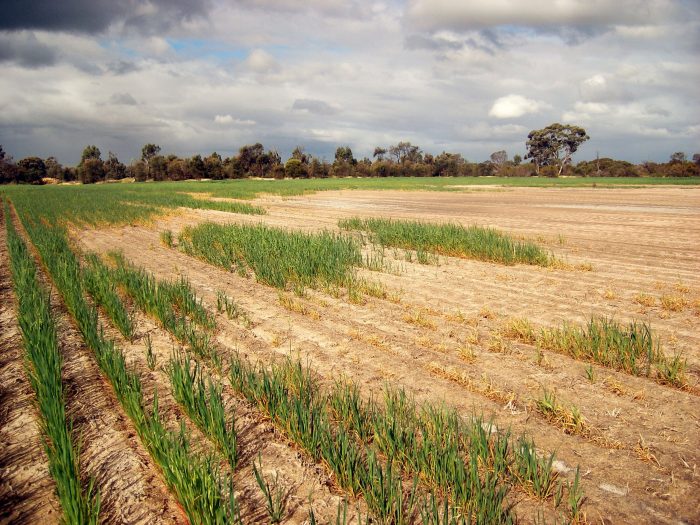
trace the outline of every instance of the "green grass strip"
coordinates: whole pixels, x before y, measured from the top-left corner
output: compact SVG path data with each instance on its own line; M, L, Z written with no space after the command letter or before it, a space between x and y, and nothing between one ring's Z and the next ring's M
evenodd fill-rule
M22 332L27 361L26 369L35 394L44 446L49 462L49 471L56 483L56 489L62 512L62 522L70 524L95 524L99 521L100 499L91 480L86 487L82 487L78 460L79 450L72 437L72 425L67 416L65 407L66 399L61 375L62 358L58 345L55 322L51 314L48 294L38 282L35 262L12 224L9 208L5 202L7 241L11 262L11 270L15 292L19 302L18 321Z
M16 206L25 210L36 220L44 219L50 224L58 224L66 221L77 224L101 225L108 224L130 224L149 220L170 210L181 207L195 209L209 209L233 213L260 215L267 213L263 208L243 202L215 201L204 198L197 198L189 194L202 188L195 186L190 189L187 185L165 186L149 184L111 184L107 185L63 186L43 186L39 187L17 186L6 191Z
M354 239L328 232L312 233L296 232L260 225L222 224L206 223L193 227L185 228L179 237L180 248L186 253L228 270L252 270L259 282L282 289L289 286L298 291L305 287L332 286L348 286L354 279L354 267L363 264L359 245Z
M339 221L339 227L348 230L370 231L372 241L380 245L440 254L441 255L468 258L511 265L519 263L543 266L551 265L553 259L550 254L534 243L515 240L511 237L494 229L475 226L466 227L458 224L438 224L416 221L410 221L376 218L364 219L356 217Z

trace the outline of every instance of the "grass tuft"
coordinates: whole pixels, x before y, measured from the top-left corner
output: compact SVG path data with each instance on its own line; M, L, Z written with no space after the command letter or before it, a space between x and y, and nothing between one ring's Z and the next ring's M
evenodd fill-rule
M416 251L418 262L425 264L432 262L428 254L435 254L476 259L510 265L520 263L542 266L552 265L553 257L539 246L531 242L519 241L495 229L472 226L467 227L457 224L433 224L425 222L376 218L364 219L355 217L339 221L339 228L350 230L371 231L373 242L381 245Z
M362 266L362 257L358 241L351 238L327 232L313 233L293 232L261 225L250 225L205 223L194 227L185 228L179 237L179 245L184 252L226 269L234 271L240 268L250 268L258 281L280 289L290 288L300 294L305 287L338 286L348 286L354 279L356 266Z

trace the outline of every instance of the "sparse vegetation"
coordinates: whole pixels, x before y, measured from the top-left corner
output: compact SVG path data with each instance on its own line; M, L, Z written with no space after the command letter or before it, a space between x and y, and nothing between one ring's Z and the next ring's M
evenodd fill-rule
M262 474L262 460L258 458L259 466L253 461L253 471L258 485L264 496L265 505L271 524L280 523L284 517L286 506L286 497L285 490L279 479L279 473L275 472L274 480L270 481Z
M229 320L241 320L246 327L250 327L252 325L252 321L246 311L224 292L221 290L217 290L217 310L220 314L225 312Z
M424 258L427 264L427 253L434 253L447 256L470 258L506 264L520 263L547 266L552 263L553 257L536 244L529 242L515 240L505 234L493 229L474 226L467 227L456 224L434 224L416 221L404 221L388 219L363 219L356 217L350 219L340 220L339 225L342 229L366 231L371 232L373 242L385 246L414 250ZM422 257L418 255L420 263Z
M165 230L161 232L160 233L160 239L163 245L171 249L174 245L174 240L173 235L171 230Z
M588 360L635 375L646 376L678 386L683 386L686 361L680 354L670 358L665 355L658 340L647 323L636 321L624 325L612 319L603 317L592 317L586 326L577 326L565 322L560 328L543 328L535 329L526 319L509 319L501 331L506 336L536 345L541 348L569 355L576 359Z
M568 406L561 404L555 392L544 388L541 397L536 400L536 408L545 418L559 426L566 434L575 434L588 435L589 431L589 427L585 419L577 406L572 404Z
M361 245L362 240L377 240L373 232L300 234L266 226L210 225L187 228L177 240L171 230L64 228L62 222L78 220L43 207L70 205L29 201L27 190L10 188L23 223L57 292L54 308L62 301L129 419L120 421L130 439L139 438L149 455L149 479L163 480L173 497L169 507L181 507L189 523L241 523L245 521L332 523L337 506L327 499L343 492L334 523L466 525L525 522L535 507L535 522L586 524L584 488L600 479L587 473L602 466L597 454L577 454L597 449L624 449L625 453L604 455L618 470L611 474L611 493L624 492L625 460L643 469L669 469L671 481L661 499L664 512L678 509L675 496L688 488L695 459L681 421L697 393L697 363L680 352L688 341L695 290L668 280L628 288L622 275L608 281L605 267L595 280L584 275L568 292L563 263L550 259L545 270L496 264L449 263L430 268L402 264L401 260L436 263L441 249ZM196 200L224 203L210 198L252 196L263 186L277 193L298 193L313 185L245 181L202 186L191 192ZM121 201L123 216L112 215L110 202L101 210L87 210L79 220L90 224L140 222L164 210L136 186L145 196ZM654 320L665 347L646 321L621 322L594 314L631 304ZM186 253L151 246L154 262L140 256L118 237L135 233ZM567 321L553 327L537 326L523 318L505 319L514 310L541 319L595 313L582 325ZM252 422L275 447L266 447L256 462L248 433L239 442L235 430ZM560 253L584 251L580 236L557 242L555 229L535 238ZM323 482L313 494L302 494L294 472L300 467ZM91 254L75 247L105 248L107 241L121 242L125 253ZM535 447L549 427L562 443L555 458L550 439L545 450ZM631 506L641 484L632 472L628 499L619 504L640 520ZM679 411L655 410L652 401L661 390L663 400L678 402ZM94 498L88 470L78 475L79 490ZM639 421L663 421L657 437L629 415L639 413ZM404 181L407 187L445 188L444 181ZM525 433L514 436L499 423L512 416ZM324 188L366 183L347 180L312 182ZM591 493L596 513L610 504L595 490ZM205 262L262 282L266 287L214 269ZM406 286L401 301L384 286ZM105 334L130 341L123 351ZM112 189L95 189L96 200L105 199ZM182 228L176 217L167 218L175 232ZM247 480L234 491L233 476ZM247 310L261 316L253 326ZM681 267L677 279L687 279L687 268ZM634 296L635 287L654 291ZM190 270L193 282L179 276ZM388 260L406 270L397 273ZM366 181L377 188L386 181ZM348 516L348 505L359 507Z

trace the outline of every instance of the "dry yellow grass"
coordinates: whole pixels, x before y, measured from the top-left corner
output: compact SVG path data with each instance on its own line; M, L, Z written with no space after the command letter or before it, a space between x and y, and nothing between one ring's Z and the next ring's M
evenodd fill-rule
M653 453L651 448L640 434L638 441L633 450L638 458L643 461L648 462L654 462L657 466L661 466L660 465L657 458Z
M320 320L321 316L319 312L309 307L300 301L287 294L279 293L278 298L279 304L288 311L301 314L315 320Z
M602 294L605 299L610 300L614 300L618 298L618 296L615 292L614 290L608 288L604 290Z
M677 282L679 283L674 284L674 289L679 293L686 294L690 292L690 288L682 282Z
M435 322L427 316L427 315L424 309L410 311L403 315L403 320L408 323L424 328L431 330L436 330L437 326Z
M386 340L386 339L376 334L361 332L357 330L351 330L348 335L354 340L360 341L365 343L384 352L396 355L398 353Z
M634 302L643 306L648 307L652 307L656 305L656 300L654 296L644 293L638 293L634 298Z
M603 383L609 391L619 396L623 396L627 394L628 390L618 381L611 376L607 376L603 381Z
M672 312L678 312L683 311L688 304L687 299L681 295L677 294L663 294L660 299L661 303L663 309Z
M493 380L484 374L478 381L471 378L465 373L454 367L448 367L434 363L430 363L426 368L435 375L447 379L460 385L475 393L482 395L487 398L497 402L506 404L513 408L517 407L517 394L510 390L504 389L493 382Z

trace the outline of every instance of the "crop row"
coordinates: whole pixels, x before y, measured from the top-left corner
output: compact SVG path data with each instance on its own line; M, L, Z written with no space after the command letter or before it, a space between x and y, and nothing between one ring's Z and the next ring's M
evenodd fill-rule
M261 225L250 225L205 223L194 227L184 228L179 237L179 245L184 252L226 269L244 272L248 269L253 271L258 281L278 288L291 287L300 292L305 287L331 286L342 287L350 285L354 278L354 267L363 264L359 245L354 239L327 232L313 233L293 232Z
M515 518L506 499L509 483L516 479L540 497L547 498L555 491L555 478L547 461L538 457L533 444L521 439L511 451L508 434L491 432L492 427L478 419L466 426L453 414L433 408L420 409L401 392L387 392L383 411L373 402L363 405L355 387L321 395L310 373L298 364L288 363L268 369L251 366L235 357L231 367L231 385L259 406L288 436L306 449L314 458L327 464L342 487L352 494L363 496L373 514L388 523L409 523L421 513L424 521L444 510L431 495L419 499L418 479L427 480L427 487L447 496L449 519L465 519L481 523L507 522ZM169 368L176 398L202 430L213 439L232 465L236 460L233 424L226 422L219 387L204 380L197 367L188 361L173 359ZM157 282L151 275L133 267L117 256L115 269L100 266L93 257L88 264L99 268L109 290L118 283L141 309L160 319L164 327L175 333L179 323L164 323L176 310L181 320L202 307L184 280L180 282L178 294L169 292L169 283ZM52 249L53 253L65 252L78 272L79 267L63 235L57 234L64 242L63 250ZM414 476L413 488L407 491L403 486L402 470ZM211 329L210 317L200 314L201 325ZM196 323L188 323L192 332L197 334ZM338 417L344 413L357 417ZM363 427L370 424L371 433ZM43 226L39 231L51 231Z
M192 524L229 523L237 520L238 512L232 486L221 473L215 456L196 454L191 450L187 433L182 426L178 432L167 429L160 413L157 391L150 409L146 405L139 376L127 367L124 355L111 341L105 338L102 329L99 325L97 311L86 299L78 261L70 247L64 230L34 223L23 216L25 226L68 309L75 320L86 344L92 349L99 367L109 380L120 403L133 424L140 439L161 471L168 487L173 491Z
M525 319L509 319L504 328L505 335L542 348L571 356L575 359L587 360L634 375L650 377L659 382L681 387L685 385L686 360L679 354L670 357L665 354L657 337L646 322L635 321L624 324L609 318L593 316L583 327L566 322L557 328L537 328Z
M87 256L86 275L92 272L99 275L99 288L113 289L122 288L139 309L156 318L163 327L174 335L179 342L187 346L190 351L197 355L208 358L213 357L209 331L215 327L214 317L207 312L191 289L188 282L183 279L172 281L158 281L145 271L132 266L118 253L113 253L109 256L115 264L115 267L108 266L92 253ZM110 309L105 309L117 327L121 315L118 310L115 317ZM201 327L205 330L196 330L197 326Z
M38 282L36 265L24 242L14 228L7 203L4 207L11 270L15 293L18 299L18 321L22 332L27 361L26 369L33 389L40 419L44 448L49 461L49 471L55 482L64 522L71 525L97 523L99 518L100 498L91 481L85 487L81 483L78 446L73 437L72 424L66 413L66 399L62 379L62 358L58 343L55 322L51 314L49 295Z
M464 422L454 411L429 405L419 406L402 391L386 389L383 403L363 399L357 386L347 381L339 381L333 391L325 392L316 381L312 373L297 362L286 361L271 367L252 366L236 354L231 360L230 385L257 405L291 439L300 445L316 460L326 463L339 485L352 495L362 495L373 514L389 522L404 522L410 516L435 515L436 509L443 513L446 507L430 503L432 496L417 497L416 487L406 492L396 467L418 480L432 492L446 496L452 502L448 512L481 523L506 522L514 518L507 501L509 487L516 484L540 499L554 499L559 504L565 487L552 470L554 455L539 456L533 442L523 437L513 441L509 432L497 432L494 425L479 418ZM171 377L177 377L181 393L176 396L189 407L187 412L195 412L193 399L200 399L199 407L215 406L216 416L194 416L201 428L211 427L211 420L216 420L216 442L233 456L235 447L227 443L226 423L223 408L204 400L208 392L217 400L218 387L205 384L201 370L194 362L181 356L170 362ZM579 517L582 497L577 484L569 486L568 512L573 519Z
M442 255L476 259L510 265L520 263L543 266L550 266L554 261L553 257L538 245L531 242L519 241L495 229L476 226L464 226L457 224L434 224L425 222L374 218L365 219L355 217L339 221L339 228L370 232L372 242L385 246L405 249L416 250L419 261L426 258L425 253L436 253Z
M333 473L338 485L354 496L363 496L371 513L385 523L412 523L421 512L428 516L427 503L421 504L416 477L412 488L405 490L399 462L392 458L383 461L374 448L367 449L366 444L356 438L352 430L332 419L330 408L330 398L315 394L318 386L307 369L289 362L268 371L262 368L252 367L236 355L231 364L231 386L257 405L291 439L307 451L311 457L326 464ZM176 356L170 361L169 371L175 397L202 430L213 438L219 448L233 465L236 461L236 445L231 423L227 423L221 399L221 389L208 378L205 380L202 370L196 362L183 356ZM481 511L480 523L498 522L501 516L510 521L510 510L500 511L506 491L497 493L498 499L488 511ZM172 306L164 296L161 307L143 311L154 316ZM450 509L449 515L456 518L455 510ZM155 281L155 287L167 281ZM123 259L118 265L127 267ZM142 272L132 267L132 271Z

